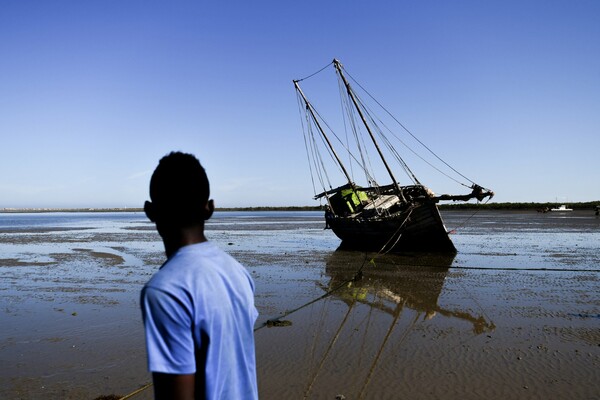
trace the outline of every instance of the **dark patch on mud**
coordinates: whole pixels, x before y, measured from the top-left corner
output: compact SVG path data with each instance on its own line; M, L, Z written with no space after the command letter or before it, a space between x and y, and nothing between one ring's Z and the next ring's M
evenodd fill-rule
M77 252L86 253L91 256L97 258L101 259L105 262L107 262L111 265L119 265L124 263L124 258L119 255L111 253L96 251L89 249L74 248L73 251Z
M12 267L35 266L42 266L40 267L46 266L53 265L57 263L56 261L41 262L29 261L23 261L19 259L15 258L7 258L3 259L0 259L0 267Z
M154 225L150 225L152 226L144 226L126 227L122 228L123 230L134 231L155 231L156 229Z
M91 230L95 228L91 227L26 227L20 228L14 227L16 228L0 228L0 233L5 233L9 234L18 233L27 233L38 234L42 233L63 232L75 231L86 230Z

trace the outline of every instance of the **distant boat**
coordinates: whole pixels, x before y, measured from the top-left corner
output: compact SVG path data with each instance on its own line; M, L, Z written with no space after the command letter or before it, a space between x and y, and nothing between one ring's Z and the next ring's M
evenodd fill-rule
M569 207L568 209L566 205L560 205L560 206L556 208L552 208L550 211L555 212L569 212L574 210L570 208Z
M439 201L467 201L474 198L480 201L493 196L493 192L469 180L468 184L460 183L470 189L471 193L460 195L436 195L419 181L386 135L387 126L366 105L349 83L344 73L344 69L338 60L332 60L337 75L347 130L346 139L340 139L345 136L334 133L330 125L307 99L298 83L308 78L293 81L304 113L303 125L308 156L314 181L321 182L323 192L315 195L315 199L324 198L327 202L325 215L326 225L341 239L343 248L356 250L434 251L457 252L448 235L437 206ZM375 180L375 174L372 163L378 158L387 171L391 184L379 185ZM397 162L400 170L405 170L413 185L400 185L388 163L388 158ZM345 176L345 183L336 187L330 186L329 175L335 168ZM353 176L358 170L365 175L366 185L362 186L355 183ZM446 164L402 125L392 117L406 132L439 160ZM346 157L343 162L335 147L344 149ZM370 159L367 148L374 150L378 157ZM328 155L336 167L330 164L327 169L324 163ZM331 139L337 139L338 143L334 146ZM349 145L351 136L355 143ZM405 147L406 143L398 139ZM399 138L391 131L393 137Z

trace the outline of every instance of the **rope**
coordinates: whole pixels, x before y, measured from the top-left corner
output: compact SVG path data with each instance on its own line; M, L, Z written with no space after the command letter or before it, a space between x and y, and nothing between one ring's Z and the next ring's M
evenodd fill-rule
M352 92L363 113L369 120L373 129L383 141L386 147L394 156L411 180L415 183L419 184L418 180L412 171L404 160L394 148L373 116L374 114L353 89ZM418 156L414 151L393 134L393 132L378 118L379 122L395 137L406 147Z
M279 321L283 318L309 306L319 301L328 297L337 291L346 286L350 283L355 281L361 277L363 269L366 264L367 257L367 253L365 253L365 259L360 267L353 276L353 277L347 280L342 282L338 285L333 288L322 295L294 309L285 312L276 317L270 318L254 329L254 333L255 332L271 324Z
M426 145L420 140L407 128L376 99L355 79L350 75L346 69L342 67L344 71L352 80L359 87L377 104L403 129L415 140L429 152L441 162L457 174L474 185L474 181L468 178L464 175L451 166L434 152Z
M452 269L463 270L478 270L501 271L519 271L558 272L573 272L590 273L588 272L600 273L600 269L587 269L583 270L564 268L542 268L544 267L536 268L524 268L516 267L494 268L482 267L476 266L472 267L466 266L453 266Z
M302 124L303 136L308 162L314 194L316 195L317 193L314 179L314 175L312 171L312 165L310 157L308 141L307 134L307 129L309 128L304 128L304 118L308 118L305 111L303 112L304 107L302 107L300 95L297 92L297 98L300 116L301 124Z
M119 400L125 400L129 399L145 390L149 388L154 384L151 383L149 383L144 386L131 393L120 398Z
M455 233L456 231L457 230L463 228L467 223L469 221L478 213L482 210L480 209L476 209L471 216L470 216L466 219L460 224L455 228L449 231L448 233ZM491 198L490 196L483 204L483 205L487 204L490 200Z
M470 187L470 186L458 180L446 173L419 154L413 149L405 142L391 129L385 123L381 118L377 118L380 124L401 144L408 150L425 163L438 172L447 178L453 181L458 184L466 187ZM382 138L388 142L387 146L394 154L397 159L399 158L398 152L389 144L389 141L381 130L378 133ZM369 116L371 120L374 120L373 116L375 113L364 103L360 103L365 109L365 111ZM419 184L418 180L413 174L413 179Z
M340 102L344 117L343 119L345 131L347 131L347 127L346 120L350 124L357 150L360 156L361 160L359 164L365 175L366 181L369 182L369 186L376 186L375 171L372 165L365 141L365 135L361 134L360 126L362 126L362 124L357 123L356 118L357 117L356 113L352 111L354 108L351 104L350 97L341 78L338 73L338 86ZM350 164L352 168L352 158L357 158L349 152ZM347 142L346 149L351 148Z
M350 283L355 281L361 278L364 267L367 263L368 252L365 252L365 258L360 266L351 278L342 282L322 295L294 309L285 312L276 317L270 318L254 329L255 332L271 324L275 323L288 316L317 302L330 296L342 288L346 287ZM377 257L380 255L389 253L397 243L402 235L398 235L398 234L408 220L413 211L411 208L407 216L399 227L390 238L382 247L371 259L369 263L374 264ZM396 237L395 243L386 250L386 248L394 238Z
M295 82L300 82L304 80L308 79L318 74L327 68L332 64L333 64L333 61L332 61L322 68L314 73L310 75L300 79L295 80Z
M375 258L381 254L388 254L396 245L400 239L401 235L399 234L401 229L403 228L405 224L409 219L414 209L414 206L411 206L409 210L408 214L402 223L396 231L373 258L371 262L374 262ZM393 245L389 247L387 251L383 251L397 234L397 237Z

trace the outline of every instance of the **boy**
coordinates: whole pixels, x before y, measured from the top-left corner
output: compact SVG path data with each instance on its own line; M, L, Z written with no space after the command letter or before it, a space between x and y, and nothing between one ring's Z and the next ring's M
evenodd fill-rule
M204 221L210 218L214 210L213 200L209 200L209 182L203 167L193 155L175 152L162 158L152 176L150 184L150 202L146 201L144 207L146 215L154 223L164 243L167 260L144 287L141 294L141 303L145 329L149 369L152 373L156 399L258 399L257 389L253 327L258 314L254 304L254 283L245 268L207 239L204 234Z

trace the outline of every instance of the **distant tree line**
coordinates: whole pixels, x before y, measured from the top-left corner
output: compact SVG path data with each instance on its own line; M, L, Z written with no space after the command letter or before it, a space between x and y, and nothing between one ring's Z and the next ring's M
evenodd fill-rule
M549 203L521 202L506 202L504 203L471 203L449 204L440 204L440 209L449 210L476 209L503 210L541 210L554 208L561 204L555 202ZM566 203L568 207L577 210L593 210L600 205L600 199L599 201L571 203Z
M324 209L320 206L285 206L277 207L261 206L256 207L244 207L222 208L216 208L216 211L261 211L319 211Z
M447 203L438 205L440 209L449 210L479 209L498 210L541 210L554 208L561 204L554 202L541 203L533 202L505 202L503 203ZM245 211L249 212L256 211L322 211L324 206L282 206L278 207L270 206L260 206L258 207L239 207L217 208L216 211ZM588 202L566 203L568 207L577 210L593 210L600 205L600 200Z
M440 204L439 208L445 210L483 209L494 210L541 210L554 208L561 204L553 202L542 203L532 202L505 202L503 203L462 203ZM323 211L323 206L284 206L280 207L244 207L222 208L217 208L217 211L246 211L250 212L255 211ZM566 203L568 207L577 210L595 210L597 206L600 206L600 200L588 202Z

